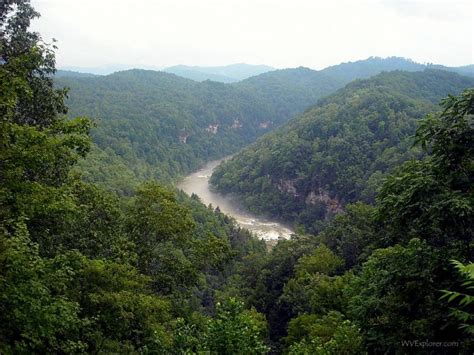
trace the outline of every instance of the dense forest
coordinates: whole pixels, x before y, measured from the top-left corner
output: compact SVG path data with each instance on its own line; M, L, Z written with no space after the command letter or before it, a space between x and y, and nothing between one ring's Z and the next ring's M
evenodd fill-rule
M200 83L167 73L141 70L130 70L103 77L84 78L70 77L56 78L56 84L70 88L68 103L71 117L88 115L99 119L92 135L95 144L92 153L81 166L86 173L88 181L102 182L103 186L113 186L118 191L128 193L127 188L134 181L143 181L150 178L168 181L184 173L192 171L204 162L230 154L252 142L260 135L287 120L292 112L280 111L254 89L208 81ZM310 84L319 88L310 95L314 100L337 88L333 85L319 89L322 84L316 80L307 83L302 80L295 85L302 90ZM281 102L287 101L287 92L279 94L275 89L272 96ZM293 110L304 110L307 101L295 104ZM115 171L122 171L122 181L118 181Z
M331 96L321 99L317 105L279 129L269 133L217 168L210 181L219 192L236 194L249 209L257 213L269 215L300 226L310 233L318 232L322 221L341 211L346 204L357 201L372 203L377 189L385 175L404 161L421 155L420 149L413 146L413 136L419 120L431 111L437 110L435 103L450 93L456 94L468 87L474 87L474 79L449 72L429 69L422 72L407 72L395 71L381 74L370 79L355 81Z
M305 68L300 68L272 71L232 84L225 84L211 81L197 82L163 72L140 70L129 70L105 76L87 76L74 73L60 72L56 77L56 85L69 88L68 102L70 117L86 116L95 118L96 127L92 132L93 145L91 153L79 165L86 179L126 195L131 195L138 182L154 179L168 182L199 167L204 162L223 157L237 151L252 142L258 137L285 122L294 115L302 112L322 97L342 87L354 78L367 77L385 70L403 69L422 70L424 66L402 58L370 58L364 61L343 64L318 71Z
M192 351L219 351L223 348L245 353L254 348L264 353L267 349L264 339L267 329L263 315L244 305L241 300L225 297L223 292L228 278L249 254L265 252L265 244L236 226L233 220L210 207L203 206L197 197L171 191L151 181L138 187L130 198L120 197L91 183L84 182L74 169L79 159L87 154L92 144L88 135L93 123L87 118L66 119L65 91L54 89L52 76L55 70L53 49L42 42L39 34L28 31L30 20L38 15L27 1L13 1L1 6L0 18L2 32L0 78L1 127L0 176L0 354L58 353L188 353Z
M271 114L270 109L251 95L239 92L223 84L210 81L199 83L167 73L141 70L132 70L117 73L104 77L85 78L62 78L55 80L61 85L67 85L70 89L69 103L71 116L89 115L98 118L97 127L93 132L94 148L92 153L82 165L88 181L102 182L104 186L113 186L116 190L130 194L128 187L134 181L143 181L152 177L166 182L182 173L192 171L205 161L230 153L250 142L262 131L269 130L259 126L259 122L264 122ZM117 179L116 171L121 171L121 181Z
M70 117L87 116L96 118L96 128L92 131L93 145L92 152L80 165L87 181L93 181L123 194L130 195L132 186L151 178L167 182L198 167L204 162L228 155L254 141L257 137L282 124L294 114L302 111L319 98L343 86L344 82L326 76L316 71L305 68L299 68L266 73L232 85L209 81L197 82L164 72L133 70L119 72L106 76L85 77L59 75L55 80L57 87L69 87L68 102Z
M393 160L394 167L382 182L377 195L367 187L372 204L356 201L344 205L344 211L322 222L317 233L300 232L289 240L280 240L271 250L217 209L202 204L198 198L163 186L153 175L123 181L121 166L103 165L120 182L105 188L100 178L98 185L82 160L90 154L101 134L88 117L73 117L75 111L67 112L66 90L55 87L55 48L43 42L40 35L29 30L30 21L38 16L28 0L8 0L0 5L0 354L64 354L75 353L118 354L353 354L376 353L472 353L474 328L472 307L474 210L474 89L459 91L470 83L465 78L436 70L412 75L400 72L384 74L369 81L358 81L322 101L286 127L332 105L334 116L358 118L346 123L345 131L367 131L362 115L378 124L368 125L399 150L404 139L417 145L409 156ZM188 89L168 91L147 81L147 72L117 73L118 84L107 89L118 94L128 85L133 88L141 81L161 99L156 104L176 106L176 98L188 99ZM130 145L129 151L152 158L145 145ZM129 135L122 127L107 134L108 139ZM373 106L391 114L383 120L369 109ZM129 170L135 169L132 158L119 160ZM110 104L109 110L125 115L126 108ZM100 95L108 80L97 82L96 96ZM370 103L364 114L349 109ZM140 101L131 115L139 120ZM121 118L120 124L134 125L134 121ZM128 193L117 194L121 183ZM433 104L443 95L440 109ZM192 87L197 84L185 80L182 85ZM446 96L445 91L458 92L458 96ZM375 143L364 149L379 149ZM164 123L172 125L172 115Z

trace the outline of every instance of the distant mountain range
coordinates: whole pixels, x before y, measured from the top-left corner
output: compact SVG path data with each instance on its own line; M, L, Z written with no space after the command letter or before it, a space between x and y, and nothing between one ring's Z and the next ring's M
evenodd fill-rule
M193 66L179 65L166 68L163 71L174 74L197 81L209 80L227 83L237 82L256 75L275 70L275 68L264 65L253 65L242 63L223 66L208 67L198 66Z
M272 67L264 65L255 65L240 63L223 66L212 66L214 67L178 65L165 68L161 68L152 66L141 66L119 65L107 65L95 67L64 67L57 71L62 76L80 76L80 74L99 75L108 75L116 72L134 69L141 69L159 71L159 70L170 73L199 82L207 80L226 83L230 83L240 81L249 77L258 75L276 69Z
M161 67L153 66L149 66L117 64L107 64L109 65L104 65L92 67L87 67L67 66L59 68L58 72L62 72L66 74L71 73L77 73L99 75L108 75L112 74L116 72L138 68L148 70L154 70L156 71L161 70Z
M385 58L377 57L369 57L368 59L351 62L343 63L325 68L321 71L328 75L341 79L347 82L349 82L355 79L366 78L376 75L384 71L402 70L405 71L422 71L425 69L436 69L455 72L462 75L469 76L474 76L474 65L470 65L458 67L448 67L443 65L433 64L424 64L418 63L406 58L398 57L389 57Z
M179 65L163 68L151 66L143 66L135 67L128 65L107 65L96 67L65 67L58 71L57 76L64 77L79 77L83 74L96 75L108 75L120 71L137 68L135 69L159 70L196 81L201 82L207 80L226 83L233 83L241 81L245 79L276 70L277 69L266 65L254 65L242 63L223 66L195 66ZM455 72L462 75L474 77L474 64L457 67L448 67L443 65L433 64L421 64L405 58L399 57L389 57L385 58L377 57L369 57L369 58L352 62L348 62L328 67L317 72L323 73L334 79L338 79L346 83L358 78L367 78L384 71L402 70L407 71L421 71L427 68L436 69Z
M161 71L141 70L127 70L104 76L85 75L80 73L61 71L57 72L56 81L57 86L70 88L68 104L71 116L87 116L99 119L98 125L92 132L95 147L84 163L82 171L86 179L97 182L126 194L131 181L143 181L151 178L163 181L170 181L197 168L204 162L234 153L266 133L316 104L318 100L343 87L353 79L369 77L373 74L400 69L408 69L412 72L427 67L402 58L370 58L364 61L343 64L318 71L303 67L270 71L233 83L226 84L208 80L199 82ZM431 83L424 83L433 90L442 87L442 79ZM470 74L469 67L445 69ZM117 171L121 172L122 183L118 184L115 175ZM442 91L435 99L443 96L447 91Z

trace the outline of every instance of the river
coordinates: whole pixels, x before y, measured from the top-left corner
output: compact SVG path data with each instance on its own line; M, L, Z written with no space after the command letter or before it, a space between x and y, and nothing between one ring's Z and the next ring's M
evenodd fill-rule
M177 185L178 188L190 195L193 193L199 196L202 202L207 205L211 204L215 207L219 207L222 212L234 218L240 226L247 229L260 238L268 241L280 238L288 239L294 231L278 222L258 217L244 210L234 201L229 197L210 191L208 182L214 168L229 157L218 160L209 162L204 167L182 179Z

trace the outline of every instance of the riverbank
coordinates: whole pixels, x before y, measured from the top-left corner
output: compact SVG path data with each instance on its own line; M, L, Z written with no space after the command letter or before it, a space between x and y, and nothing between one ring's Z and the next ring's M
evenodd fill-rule
M211 191L209 187L209 180L215 167L216 167L223 161L230 157L225 158L209 162L202 168L188 175L177 183L176 187L190 195L194 193L199 196L202 202L207 205L212 204L213 207L218 207L224 213L234 218L241 227L249 230L258 237L267 241L275 241L281 238L288 239L294 233L290 228L276 221L263 218L256 216L246 211L234 200L230 197Z

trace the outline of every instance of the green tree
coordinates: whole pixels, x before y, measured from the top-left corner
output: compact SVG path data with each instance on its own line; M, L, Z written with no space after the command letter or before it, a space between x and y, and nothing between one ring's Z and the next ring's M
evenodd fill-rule
M64 185L68 178L71 167L88 151L90 144L88 134L91 124L89 120L81 118L69 121L61 115L65 112L64 100L65 90L55 90L51 76L55 72L53 48L43 43L39 34L27 31L31 20L38 16L27 0L2 2L0 17L1 21L0 57L3 63L0 67L1 88L0 101L1 129L0 170L0 188L1 223L5 229L19 216L24 217L32 240L38 242L42 253L46 251L43 245L45 233L55 233L56 221L68 217L72 212L72 202L65 189Z
M136 269L129 265L108 260L91 260L74 251L57 256L56 267L71 270L73 277L65 292L68 298L79 303L83 319L88 321L88 325L81 328L82 339L87 345L87 352L110 353L130 353L148 351L155 352L164 351L171 346L171 329L167 325L171 319L171 302L155 294L150 286L150 278L139 273Z
M12 235L0 235L0 352L6 354L47 352L68 353L82 352L87 348L87 344L80 339L81 328L89 324L80 317L80 307L78 303L64 296L64 291L71 283L73 276L69 268L57 268L54 260L43 259L39 255L37 244L33 243L29 237L26 225L22 222L18 222Z
M421 122L416 134L416 143L426 150L427 156L421 160L407 162L396 172L385 180L378 196L375 217L381 235L374 245L390 247L376 250L364 264L360 275L355 278L348 289L350 299L349 308L352 317L362 329L370 349L374 351L402 351L400 341L416 339L458 340L460 336L445 304L439 300L439 288L451 289L455 286L449 271L446 266L451 258L469 260L472 256L472 243L474 234L473 182L473 136L474 90L470 89L456 97L451 96L442 101L442 111L428 116ZM471 343L466 339L465 348Z
M324 316L309 315L305 314L291 320L289 326L288 335L285 339L288 346L287 353L296 355L325 354L329 355L344 354L359 354L363 352L363 338L358 328L338 312L333 311Z
M0 70L1 85L0 104L0 113L2 117L10 117L14 123L44 127L51 126L58 118L58 114L63 114L67 111L64 102L66 90L62 89L55 89L53 85L53 75L55 71L55 48L43 42L39 33L29 31L31 21L39 15L30 4L30 0L5 0L0 6L0 59L2 63Z
M347 273L340 276L329 276L325 274L316 273L318 274L308 274L298 277L289 280L285 285L283 293L279 300L281 302L287 304L294 314L310 313L323 315L331 311L337 311L343 313L347 312L348 297L344 290L353 277L352 273Z
M138 258L138 267L141 272L152 277L156 289L165 293L169 293L181 286L189 286L196 281L197 269L190 259L187 251L193 242L192 233L194 226L189 210L177 203L174 193L155 183L147 183L137 192L132 205L127 214L127 227L128 233L136 245Z
M275 342L279 342L286 333L287 324L292 317L296 315L292 311L290 305L280 301L286 283L295 276L295 266L300 258L304 255L310 255L317 245L317 242L312 238L308 236L295 236L289 240L280 240L271 251L263 260L258 260L262 256L256 255L256 260L250 265L254 265L258 267L257 276L249 278L250 284L243 287L249 287L253 289L252 293L248 298L249 304L253 306L265 315L269 323L269 327L270 339Z
M386 244L403 241L407 242L410 238L419 237L429 242L433 246L451 249L451 257L472 258L472 242L474 238L474 204L473 200L474 168L472 162L474 158L474 90L470 89L457 97L451 96L442 101L443 112L431 115L422 121L416 135L417 142L432 154L422 161L412 161L407 163L395 174L387 178L378 196L378 219L386 225L388 230L384 237Z
M462 290L460 291L443 290L443 295L441 298L454 305L451 314L461 323L459 327L467 333L473 336L474 332L474 313L472 310L472 304L474 301L474 296L472 291L474 290L474 263L469 263L465 265L453 259L452 263L458 273L462 278L464 282L462 284Z
M382 233L376 229L373 216L375 212L375 208L360 202L347 205L344 212L334 217L324 229L318 234L318 238L334 252L338 256L344 259L345 263L345 269L350 269L361 264L378 245L378 235Z
M226 354L267 354L270 348L262 341L266 334L267 328L266 322L264 317L253 309L245 311L243 303L230 297L226 302L217 304L217 313L215 318L210 321L207 342L209 349L211 353Z
M295 267L296 276L299 277L309 274L319 273L326 274L332 274L336 272L343 264L343 260L335 255L332 251L323 244L321 244L309 255L305 255L298 259L298 261Z
M426 339L448 339L453 335L446 326L446 309L438 299L436 273L439 257L436 252L423 241L414 239L405 247L398 245L384 249L377 249L363 265L362 272L348 285L349 307L349 315L361 328L368 345L374 351L402 351L401 340Z

